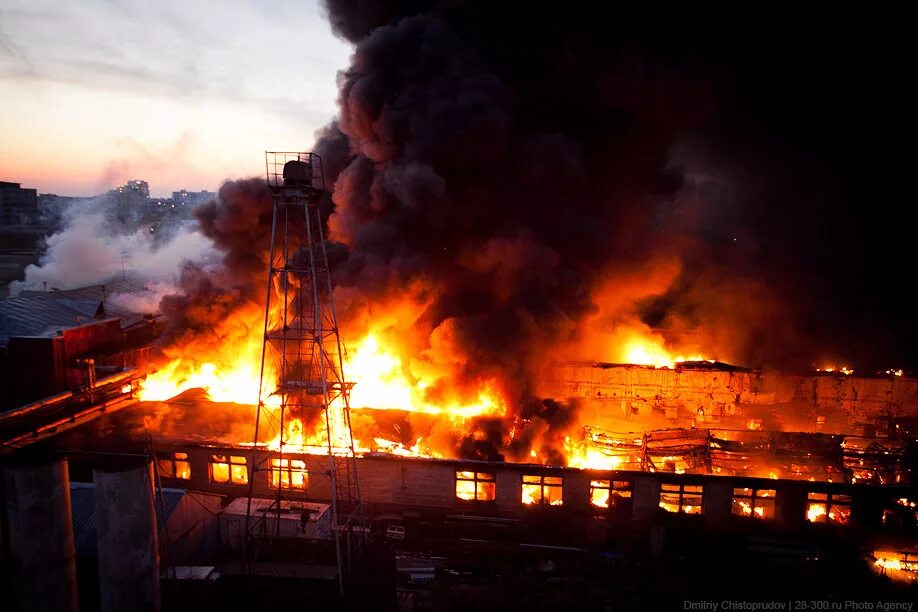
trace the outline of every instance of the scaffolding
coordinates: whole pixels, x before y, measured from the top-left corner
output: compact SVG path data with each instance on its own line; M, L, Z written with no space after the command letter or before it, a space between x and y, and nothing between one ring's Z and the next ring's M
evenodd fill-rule
M367 541L350 419L349 396L352 384L344 378L344 350L338 328L323 226L322 203L327 201L320 157L312 153L290 152L266 152L267 183L273 200L272 225L266 294L259 396L256 415L252 465L244 529L243 562L247 572L256 573L260 554L271 547L265 543L281 538L279 516L284 510L284 500L298 494L304 498L313 490L330 502L331 528L339 590L343 593L352 565ZM277 494L272 504L253 503L254 485L265 473ZM318 431L321 435L306 441L306 430Z

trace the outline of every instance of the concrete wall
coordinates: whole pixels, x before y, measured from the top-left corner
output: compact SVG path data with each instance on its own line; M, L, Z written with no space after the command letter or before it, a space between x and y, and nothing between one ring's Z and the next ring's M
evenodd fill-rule
M222 496L195 492L187 492L183 497L171 515L160 537L160 555L163 565L188 565L203 564L208 560L214 558L219 545L219 526L217 518L222 508Z
M746 477L708 476L684 474L585 470L518 464L381 457L362 457L357 460L363 502L381 512L411 509L464 514L485 514L493 516L522 517L532 508L521 503L522 476L527 474L563 477L563 506L543 509L579 515L602 514L606 511L590 506L590 481L594 479L628 481L632 486L632 519L647 520L660 518L659 495L661 482L678 482L703 485L704 520L716 523L740 518L732 516L732 488L737 487L777 489L775 521L791 525L804 523L806 492L811 491L843 493L853 496L852 519L862 525L877 525L884 505L894 505L898 497L918 498L918 486L868 487L843 483L809 482ZM162 478L163 485L235 498L248 495L248 485L211 483L208 466L211 454L245 456L251 462L251 449L209 448L185 447L192 465L192 478L188 480ZM489 502L469 502L455 497L455 475L460 469L494 473L496 478L496 500ZM305 498L312 501L327 502L330 497L327 476L312 472ZM274 497L277 491L269 486L268 472L261 472L256 480L253 494L257 497ZM304 457L311 469L323 470L327 464L326 457ZM303 492L284 491L284 498L303 499ZM160 449L157 453L162 457L167 451ZM259 453L263 459L270 457L265 453Z
M705 427L746 428L749 420L758 420L763 429L807 431L872 435L868 421L885 417L918 417L918 380L899 377L872 378L827 374L805 376L718 369L658 369L632 365L566 364L548 368L545 373L545 394L557 397L576 397L582 400L581 422L612 431L673 427Z

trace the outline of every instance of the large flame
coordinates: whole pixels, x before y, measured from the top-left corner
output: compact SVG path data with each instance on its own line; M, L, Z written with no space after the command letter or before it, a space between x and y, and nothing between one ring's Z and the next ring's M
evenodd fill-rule
M140 401L163 401L171 399L191 389L199 388L204 389L211 400L218 402L227 402L256 405L260 399L267 403L270 392L266 389L259 394L260 369L262 348L261 335L264 312L254 307L239 308L232 318L216 323L213 338L195 339L185 343L180 341L165 348L164 353L168 360L156 371L148 375L140 387L139 396ZM269 362L264 380L274 380L276 376Z
M479 417L505 417L508 409L495 380L482 380L477 387L443 393L443 380L448 377L451 356L438 355L433 364L414 358L409 338L400 336L405 331L392 322L412 318L411 307L397 301L389 310L397 316L377 317L344 355L345 378L354 383L348 401L353 410L394 410L437 417L455 435L453 440L470 432L477 440L479 432L465 431L470 420ZM276 363L265 362L264 388L259 390L263 321L261 311L255 307L238 310L232 318L219 323L215 331L218 341L175 343L164 352L170 358L143 382L139 394L141 401L167 401L190 389L201 387L212 401L255 405L260 399L274 422L279 422L280 396L276 394ZM630 328L618 334L611 351L618 361L657 367L671 367L684 360L702 360L701 356L684 357L668 350L662 338L651 332ZM399 440L378 430L362 430L358 424L353 432L353 447L359 452L382 452L396 455L426 457L455 457L455 447L420 436ZM282 431L269 432L266 447L287 452L327 453L329 443L323 418L305 425L300 418L287 413ZM564 437L562 452L568 466L602 470L621 469L638 458L596 444L596 439ZM328 408L333 452L340 454L348 452L352 444L344 421L343 398L337 397ZM528 452L531 460L547 463L547 458L534 447ZM242 445L252 440L235 441Z
M427 307L421 290L402 296L344 308L350 325L342 330L344 379L353 383L348 396L352 414L388 415L391 410L408 415L399 423L397 417L382 416L384 427L373 417L352 417L350 432L345 422L344 398L336 397L329 406L327 431L324 418L285 412L281 426L281 397L277 392L279 364L269 359L264 363L263 389L259 389L265 312L255 304L245 305L215 325L213 333L176 340L163 351L167 359L156 371L148 375L139 392L141 401L167 401L193 388L203 389L211 400L255 406L260 400L275 428L259 431L260 444L282 452L325 453L330 445L335 454L349 453L352 445L358 453L376 452L417 457L457 457L460 440L487 445L488 434L476 422L483 417L502 419L508 416L508 403L501 390L506 382L493 378L471 379L461 375L468 359L452 336L453 331L446 322L431 332L419 324ZM570 435L582 424L573 421L561 435L562 443L545 444L536 436L529 436L526 446L516 451L539 463L556 463L559 459L571 467L604 470L625 469L641 460L628 449L604 446L591 438ZM644 326L627 323L593 340L604 344L590 346L607 360L669 369L681 361L705 359L699 354L670 348L661 335ZM532 426L516 417L509 429L509 441L519 445L520 427ZM281 319L277 304L272 311L272 321ZM232 440L239 444L252 444L252 438ZM413 419L427 420L415 431Z
M659 368L673 368L677 363L700 361L714 361L700 354L683 354L666 349L664 340L660 336L650 333L641 333L636 331L628 334L627 338L618 348L613 351L616 356L614 360L620 363L651 366Z
M352 408L394 409L433 414L443 414L455 419L461 419L485 415L504 416L505 408L503 402L488 384L481 386L476 399L468 403L457 400L444 404L435 404L426 399L424 392L431 384L423 379L412 381L406 374L401 358L394 352L384 349L375 333L370 333L359 342L344 364L346 376L354 381L355 385L350 397L350 404Z
M163 351L169 359L142 382L138 397L142 401L167 401L191 389L201 388L212 401L255 405L260 399L266 411L266 418L275 428L263 433L268 448L285 452L326 453L329 445L324 419L316 418L307 424L289 411L284 413L283 431L279 431L281 397L277 392L277 364L266 359L263 388L259 390L262 344L263 314L255 307L238 310L233 317L218 324L210 341L177 342ZM390 318L378 317L344 356L345 379L354 383L349 396L349 405L356 410L392 410L429 415L444 421L452 431L461 432L470 419L485 416L503 417L506 413L506 403L493 380L483 380L475 387L443 392L444 371L428 364L419 364L412 360L406 337L401 339ZM383 452L396 455L438 457L452 454L452 449L416 436L409 440L397 440L378 431L355 427L353 445L358 452ZM351 442L344 416L344 397L334 397L328 411L332 451L338 455L350 452ZM404 304L396 304L390 311L405 317L412 314ZM251 444L250 440L234 440L241 444Z

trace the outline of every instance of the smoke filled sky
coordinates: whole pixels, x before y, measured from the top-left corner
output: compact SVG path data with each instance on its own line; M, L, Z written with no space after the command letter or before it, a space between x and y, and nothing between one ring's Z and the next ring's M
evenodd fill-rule
M912 302L915 103L912 82L915 39L904 16L867 9L691 6L681 9L570 2L519 9L517 3L444 0L284 2L0 2L0 178L70 195L96 193L130 178L146 178L157 195L179 188L214 189L225 179L263 175L262 150L312 148L315 131L340 114L319 143L337 207L331 230L351 250L339 281L368 295L434 276L441 308L428 311L428 326L457 319L453 334L471 351L508 352L499 331L513 332L521 346L549 345L569 332L570 320L588 320L602 285L623 304L622 309L652 327L678 331L715 330L704 342L735 344L730 356L750 365L806 364L834 357L875 367L918 367L918 325ZM649 292L660 262L678 262L667 282Z
M504 256L503 261L524 261L525 279L514 296L527 305L511 311L535 316L541 331L558 319L532 312L533 294L576 318L578 289L605 280L620 297L630 290L614 269L653 270L655 258L670 255L680 261L680 271L663 293L636 301L635 312L648 324L670 329L717 330L711 341L735 344L732 356L747 364L803 364L835 357L874 367L918 363L915 314L908 300L914 258L911 216L915 127L911 81L914 41L901 17L876 11L771 6L762 10L705 6L659 8L574 2L521 12L513 3L480 4L450 0L380 1L328 0L334 30L359 46L342 86L340 128L358 154L339 178L335 191L341 229L356 249L351 260L384 258L398 271L406 252L437 260L424 238L437 234L438 208L430 208L414 243L416 201L452 200L457 216L446 227L466 227L454 244L475 244L475 235L508 235L508 228L526 227L530 258ZM541 246L560 256L554 273L544 273ZM323 152L340 150L337 138L322 141ZM482 347L482 336L472 334L472 346ZM533 285L532 279L548 279L553 285ZM458 275L440 274L454 286Z
M167 1L147 2L142 0L69 2L1 0L0 13L0 178L62 195L94 195L135 177L149 181L153 195L164 196L179 188L215 190L223 180L263 173L263 150L299 150L311 146L314 132L335 113L336 71L346 64L351 46L333 36L318 2Z

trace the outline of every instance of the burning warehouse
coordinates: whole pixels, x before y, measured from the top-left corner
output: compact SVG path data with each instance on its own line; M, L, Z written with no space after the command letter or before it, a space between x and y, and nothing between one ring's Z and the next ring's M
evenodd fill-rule
M186 609L310 604L317 609L678 609L716 593L732 601L900 602L913 600L918 567L918 388L913 331L895 292L881 292L890 245L881 259L851 238L862 217L839 221L826 210L847 185L832 150L812 151L811 109L795 115L772 87L805 86L817 46L801 33L788 33L788 49L762 53L763 38L628 15L533 14L537 28L522 28L515 10L436 2L368 4L326 1L333 31L354 46L349 66L338 75L338 116L318 133L311 152L268 152L264 177L225 181L215 198L193 209L194 222L151 242L151 253L178 252L170 278L122 280L127 297L110 294L119 283L57 291L23 291L0 306L8 410L0 414L3 484L3 575L20 609ZM80 225L75 220L50 239L45 259L26 272L26 284L64 267L56 259Z
M478 596L500 597L500 588L482 582L482 572L537 572L514 583L565 603L615 597L602 589L588 596L563 594L572 584L598 589L605 580L636 580L620 572L677 571L678 589L652 601L669 606L676 593L701 593L681 581L699 578L677 562L684 557L703 562L735 588L754 589L756 585L726 566L735 558L759 572L789 565L799 574L787 588L795 594L845 575L856 588L890 593L889 578L910 586L918 490L914 483L918 381L895 371L868 378L834 370L795 374L736 367L709 359L666 356L653 331L624 345L637 364L547 360L532 372L544 396L520 408L498 376L480 381L470 399L458 385L439 402L427 392L442 382L403 369L397 344L373 329L348 353L339 333L324 225L322 159L313 154L268 154L267 191L272 211L263 310L243 301L206 301L225 309L216 338L189 324L156 340L161 357L123 363L110 378L91 377L78 389L34 402L2 414L8 556L21 601L56 607L81 607L157 609L161 600L179 608L215 599L229 606L266 597L282 603L306 596L324 606L351 605L387 609L443 605L441 589L474 588ZM194 316L201 290L216 291L203 276L162 301L163 312ZM61 361L87 364L112 346L86 343ZM146 356L151 348L124 336L120 343ZM261 335L221 331L257 329L254 315L263 316ZM211 209L232 203L230 190Z

